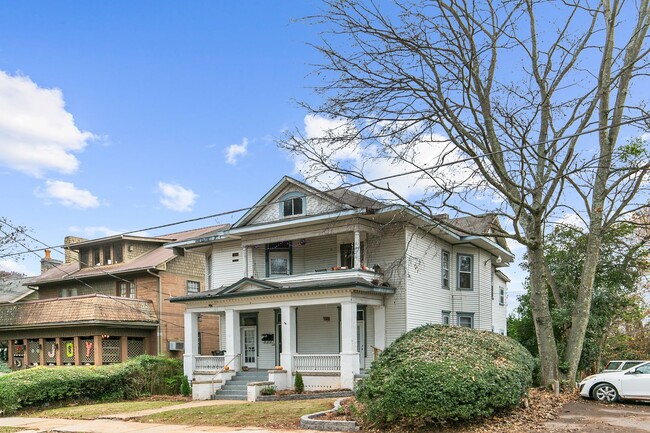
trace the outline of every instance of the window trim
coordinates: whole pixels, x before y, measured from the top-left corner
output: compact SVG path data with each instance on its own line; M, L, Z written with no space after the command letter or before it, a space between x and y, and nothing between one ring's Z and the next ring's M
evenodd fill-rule
M456 262L456 268L457 280L456 289L460 291L474 291L474 255L466 253L457 253ZM470 278L470 284L468 288L463 287L463 288L460 287L461 281L461 277L460 279L461 272L460 268L461 264L461 259L460 261L461 256L465 256L470 258L470 272L469 270ZM467 273L464 270L463 273Z
M456 315L457 320L456 321L457 326L461 327L460 321L461 317L470 318L471 322L471 326L468 328L475 329L475 325L474 314L473 312L457 312Z
M505 287L499 286L499 305L504 306L505 306L506 294L506 292Z
M443 249L441 252L441 285L443 289L449 290L451 287L451 253L448 251ZM447 268L444 267L445 257L447 258ZM445 270L447 273L447 281L445 285Z
M265 257L266 277L290 275L293 275L293 265L292 242L290 241L285 241L281 242L269 243L265 245ZM271 274L270 259L270 253L274 252L283 252L288 253L288 274Z
M442 311L441 320L441 324L447 326L451 326L451 311L445 310ZM447 319L447 323L445 323L445 319Z
M117 281L116 284L116 296L131 299L137 299L137 292L136 287L135 280L128 280L130 281ZM126 296L122 296L121 293L122 284L126 284L127 282L130 284L127 288Z

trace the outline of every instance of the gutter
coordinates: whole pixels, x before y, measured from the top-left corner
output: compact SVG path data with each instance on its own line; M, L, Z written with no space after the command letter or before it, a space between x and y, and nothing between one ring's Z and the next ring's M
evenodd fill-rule
M157 289L158 297L158 312L157 347L157 354L160 355L163 347L162 342L162 294L161 275L154 273L149 269L147 269L147 273L157 278L158 282L158 291Z

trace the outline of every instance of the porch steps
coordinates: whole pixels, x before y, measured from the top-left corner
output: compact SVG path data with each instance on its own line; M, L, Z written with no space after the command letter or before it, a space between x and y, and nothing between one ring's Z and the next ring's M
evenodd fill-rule
M217 400L247 400L247 384L250 382L259 382L268 380L268 373L262 369L258 371L246 371L238 372L231 380L227 381L221 389L215 392L214 399Z

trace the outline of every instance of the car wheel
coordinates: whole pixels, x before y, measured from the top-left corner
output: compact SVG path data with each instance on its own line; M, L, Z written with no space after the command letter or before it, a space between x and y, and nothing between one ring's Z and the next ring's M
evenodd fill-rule
M594 398L599 401L608 403L610 402L614 402L618 400L618 393L616 389L613 385L606 383L602 383L604 384L600 384L594 388L593 393Z

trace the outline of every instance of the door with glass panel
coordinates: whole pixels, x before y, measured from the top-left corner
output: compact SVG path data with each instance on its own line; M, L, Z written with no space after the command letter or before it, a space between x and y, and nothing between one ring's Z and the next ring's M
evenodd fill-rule
M255 326L245 326L241 328L242 361L242 365L251 368L257 368L257 330Z

